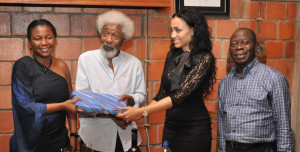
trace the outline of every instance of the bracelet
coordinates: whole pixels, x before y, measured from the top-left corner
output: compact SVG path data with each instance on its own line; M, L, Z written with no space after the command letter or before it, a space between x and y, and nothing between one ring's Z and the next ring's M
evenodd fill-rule
M76 133L70 133L70 136L73 136L77 138L80 136Z

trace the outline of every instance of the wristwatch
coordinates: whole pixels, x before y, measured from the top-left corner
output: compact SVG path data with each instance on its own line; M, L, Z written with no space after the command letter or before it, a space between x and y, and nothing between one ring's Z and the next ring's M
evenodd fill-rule
M146 117L148 116L148 112L146 110L144 106L143 111L143 116Z

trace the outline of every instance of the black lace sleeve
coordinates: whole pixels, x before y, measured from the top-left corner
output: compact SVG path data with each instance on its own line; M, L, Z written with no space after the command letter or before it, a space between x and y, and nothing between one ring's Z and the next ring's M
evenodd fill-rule
M197 89L199 88L203 81L206 81L205 76L206 78L207 74L211 68L211 62L213 62L213 58L212 54L205 53L201 53L203 54L194 55L193 60L193 65L189 71L186 77L182 80L178 89L170 94L170 99L171 97L172 101L174 107L178 106Z

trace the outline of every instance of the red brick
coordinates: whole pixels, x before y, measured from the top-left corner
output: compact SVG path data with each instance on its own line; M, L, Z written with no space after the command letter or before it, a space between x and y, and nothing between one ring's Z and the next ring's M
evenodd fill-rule
M170 39L153 39L152 42L152 59L166 59L167 53L169 52L171 43Z
M169 24L168 17L149 17L148 24L148 37L168 37L169 35Z
M12 34L15 35L25 35L27 34L27 30L26 32L28 26L32 21L40 18L39 15L39 14L24 13L20 14L22 13L16 13L18 14L13 14L12 17Z
M139 132L141 136L141 140L142 139L141 145L145 145L146 143L146 132L144 127L143 126L139 126L137 127Z
M259 11L259 3L257 2L251 1L247 1L246 3L247 7L246 5L247 12L246 10L247 14L247 17L250 18L257 18L259 14L258 15Z
M164 61L152 61L149 63L148 72L148 76L150 81L153 80L160 80L161 78L161 77L163 70L164 65Z
M276 38L277 29L276 28L276 22L268 21L262 21L260 27L261 25L260 29L261 37L264 38Z
M279 39L294 39L296 35L296 22L279 22Z
M138 58L142 59L140 58L145 58L146 56L146 51L145 53L146 49L146 40L144 39L138 39L134 40L136 41L136 52L137 58Z
M231 7L230 5L231 10L230 8L230 14L231 18L237 17L235 18L240 18L244 16L244 9L245 5L244 7L245 3L244 3L245 1L243 0L231 0L230 3Z
M11 87L9 86L0 86L0 94L2 103L1 101L0 104L0 109L10 109L12 108L11 101Z
M74 38L57 38L57 45L55 51L55 57L62 59L78 59L78 58L81 53L81 43L80 39Z
M73 77L72 79L73 81L72 80L73 84L76 80L76 76L77 72L78 61L74 61L73 64ZM75 87L74 85L73 89L73 91Z
M0 56L0 60L5 61L13 61L18 59L22 57L23 57L23 40L20 38L0 38L0 45L1 51Z
M271 59L267 59L266 64L267 65L271 67L276 68L276 63L277 65L276 60Z
M261 18L266 18L266 2L261 2L260 12L261 14L260 13Z
M287 78L288 83L289 85L289 89L290 95L293 95L293 91L292 93L293 87L293 78ZM293 105L293 101L291 101L292 103Z
M9 148L9 141L11 137L11 134L3 134L1 135L0 136L0 143L1 151L4 152L9 152L10 151Z
M150 151L153 152L160 152L162 147L162 145L152 145L154 146L150 146Z
M211 125L212 129L212 139L217 139L217 121L215 120L213 120Z
M212 44L212 52L215 58L219 59L220 57L221 59L221 40L217 39L215 39Z
M212 146L211 144L212 148L211 146L211 152L217 152L218 151L217 148L218 141L216 140L212 140Z
M257 26L257 21L255 20L250 20L240 19L242 20L238 20L238 28L247 28L253 30L255 32L256 32Z
M209 19L208 17L207 22L207 23L211 31L210 30L211 34L210 32L211 36L211 37L215 37L215 29L214 31L215 28L214 23L214 19Z
M222 59L227 59L228 57L227 58L230 43L230 40L222 40Z
M22 8L19 6L0 6L0 11L6 11L11 12L22 11Z
M163 134L164 124L160 124L162 125L157 125L158 127L158 142L159 144L162 143L162 138Z
M58 37L59 36L68 36L70 35L70 31L69 27L70 27L69 23L69 19L68 15L64 14L46 14L41 18L48 20L53 24L56 29Z
M295 41L286 41L285 44L286 42L285 47L285 57L289 58L293 58L295 55L295 44L296 46Z
M294 60L292 59L279 59L281 60L277 60L277 68L275 68L286 76L286 77L291 78L293 76L294 64Z
M152 100L153 96L154 98L154 92L153 94L154 90L153 92L154 88L153 85L154 87L154 82L149 82L148 80L147 84L148 82L147 95L147 104L149 104Z
M266 53L267 58L281 58L283 55L283 41L274 41L270 40L272 41L266 41L266 45L267 53L266 51L267 55Z
M72 77L73 79L72 75L72 71L73 73L72 68L72 62L70 61L63 60L67 65L71 75L71 83L72 81Z
M55 12L64 13L82 13L82 8L72 7L55 7L54 10Z
M219 79L223 79L226 75L226 68L227 60L217 60L216 65L217 69L216 78Z
M137 14L137 9L127 9L129 8L121 9L117 9L113 8L112 10L120 11L121 12L125 14Z
M158 142L157 143L158 139L158 136L157 125L151 125L149 128L148 133L149 131L149 143L152 144L157 144Z
M84 8L84 13L94 13L101 14L105 12L109 11L109 8Z
M291 2L287 3L286 18L288 20L296 20L297 16L297 12L298 4L296 3L289 3Z
M171 15L175 13L175 6L174 8L175 4L174 5L175 1L173 0L169 0L170 2L170 7L157 9L156 12L158 14L162 14Z
M13 131L14 126L13 125L13 115L11 111L1 111L0 114L0 133L5 133Z
M279 2L267 2L267 18L270 19L284 19L285 15L285 3Z
M142 29L142 27L143 23L142 25L142 20L140 16L130 16L130 17L134 23L134 32L133 37L140 37L142 32L143 27Z
M255 32L257 40L260 44L264 44L264 37L263 39L261 35L260 34L260 33Z
M101 42L99 38L84 38L83 41L83 51L86 52L86 51L100 49L101 45Z
M132 55L134 55L134 41L131 39L128 40L127 39L123 45L122 44L121 50L122 50Z
M221 38L230 38L232 34L236 29L236 20L230 19L218 19L220 20L216 20L216 37ZM225 25L227 26L224 26Z
M24 11L27 12L52 12L52 7L36 7L32 6L34 7L24 7Z
M27 38L26 37L25 44L25 54L26 56L30 56L33 55L33 51L29 49L31 48L31 47L29 42ZM53 53L52 54L53 56Z
M218 90L219 82L217 81L213 86L213 90L211 94L207 96L207 99L217 99L218 97Z
M71 16L71 35L74 36L97 36L96 20L96 16L92 15L75 15Z
M218 110L218 101L216 99L215 104L215 112L219 111Z
M205 106L209 112L214 111L214 102L212 101L205 101Z
M143 118L138 120L134 122L137 124L135 125L140 125L141 127L144 123L143 124L144 121L143 120L147 118Z
M153 99L154 97L159 91L161 83L160 82L156 82L158 83L155 83L154 94Z
M10 29L11 31L10 26L10 15L7 13L0 13L1 22L0 23L0 36L9 36L11 34Z
M149 123L153 124L154 123L164 123L165 121L165 117L166 111L161 111L163 112L160 112L149 114Z

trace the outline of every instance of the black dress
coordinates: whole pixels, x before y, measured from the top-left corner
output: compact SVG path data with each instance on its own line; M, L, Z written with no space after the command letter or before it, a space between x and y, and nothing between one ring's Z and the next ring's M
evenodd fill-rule
M47 114L46 104L63 102L69 98L69 94L68 85L65 78L50 70L46 73L43 72L44 67L36 62L35 60L27 56L20 59L14 64L12 76L12 107L14 122L14 133L10 141L10 152L60 152L60 148L69 148L69 143L68 132L66 128L66 112L56 112L51 114Z
M187 59L180 59L184 53L182 50L171 50L167 56L164 69L162 76L160 89L154 100L158 101L168 96L171 96L173 107L166 111L166 116L163 134L163 141L168 140L170 148L173 152L210 152L211 146L211 123L209 114L205 106L203 98L203 90L202 86L203 82L207 81L208 75L211 72L213 55L208 53L204 53L193 55L188 55ZM174 78L178 77L178 73L179 76L177 88ZM183 63L183 69L178 71L178 67Z

